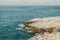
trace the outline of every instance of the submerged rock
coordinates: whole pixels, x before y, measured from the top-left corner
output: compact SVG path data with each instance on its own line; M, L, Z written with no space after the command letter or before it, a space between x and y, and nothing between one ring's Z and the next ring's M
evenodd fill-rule
M42 18L37 18L30 20L25 21L23 24L23 25L22 29L29 32L35 32L36 33L35 36L28 40L55 40L56 39L52 39L49 37L52 36L52 38L56 38L54 36L56 31L56 35L59 35L60 34L59 31L60 33L60 16L58 17L54 17ZM45 37L49 39L45 39L42 37ZM48 34L49 36L47 36ZM46 33L46 34L45 35L45 33ZM36 38L37 38L38 39L36 39ZM41 38L42 38L43 39L41 39ZM58 39L59 39L59 38L58 37ZM60 36L59 36L59 37L60 37Z

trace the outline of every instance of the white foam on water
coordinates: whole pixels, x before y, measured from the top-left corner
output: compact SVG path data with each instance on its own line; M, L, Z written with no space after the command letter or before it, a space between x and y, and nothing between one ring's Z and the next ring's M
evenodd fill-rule
M24 30L21 28L16 28L16 30Z
M22 24L17 24L19 25L17 26L24 27L24 25Z

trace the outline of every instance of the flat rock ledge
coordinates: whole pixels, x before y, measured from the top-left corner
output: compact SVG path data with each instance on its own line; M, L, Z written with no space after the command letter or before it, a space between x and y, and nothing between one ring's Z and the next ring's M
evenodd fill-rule
M26 31L29 32L35 32L35 35L29 39L27 40L60 40L60 16L56 17L51 17L41 18L37 18L30 20L23 21L25 22L21 25L19 26L23 26L21 28Z

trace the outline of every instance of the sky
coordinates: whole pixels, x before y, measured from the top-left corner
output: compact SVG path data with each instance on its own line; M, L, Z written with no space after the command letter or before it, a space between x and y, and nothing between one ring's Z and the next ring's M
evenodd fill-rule
M0 0L0 5L60 5L60 0Z

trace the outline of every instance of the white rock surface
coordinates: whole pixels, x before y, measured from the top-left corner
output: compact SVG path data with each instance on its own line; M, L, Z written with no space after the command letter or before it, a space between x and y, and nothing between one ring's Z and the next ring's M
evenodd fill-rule
M52 34L46 33L44 33L44 35L39 34L35 36L34 36L28 40L60 40L60 32L55 32L57 33L50 33Z
M60 40L60 16L58 17L54 17L42 18L38 18L30 20L25 21L25 23L23 25L23 29L29 32L36 32L36 35L32 37L29 39L27 40ZM41 29L42 29L42 30L41 31ZM52 33L52 31L53 31L53 32ZM51 33L50 34L50 32L51 32ZM41 35L41 33L42 33L42 34Z
M28 25L36 28L45 28L56 27L60 27L60 17L49 17L47 18L39 18L41 19L37 18L36 21L38 21L30 24ZM35 21L34 19L33 21Z

